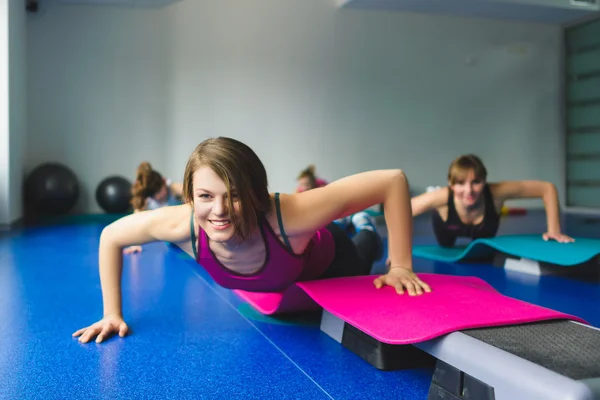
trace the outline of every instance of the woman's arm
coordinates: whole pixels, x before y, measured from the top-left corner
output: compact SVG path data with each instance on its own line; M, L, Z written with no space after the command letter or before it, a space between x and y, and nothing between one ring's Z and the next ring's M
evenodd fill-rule
M191 211L189 205L167 207L155 210L131 214L118 220L104 228L101 235L99 249L99 267L104 309L104 318L97 323L76 332L74 336L81 336L80 341L86 342L99 334L99 341L112 333L109 318L116 318L122 322L121 284L123 259L122 248L130 246L139 245L156 241L179 242L191 237L189 229L189 218Z
M281 198L281 206L288 234L293 235L311 234L335 220L352 214L374 205L383 203L385 211L385 219L388 230L388 237L392 262L390 272L382 282L395 286L398 291L402 293L402 286L406 286L411 294L420 293L422 288L428 291L429 287L420 281L412 271L412 233L413 226L409 188L407 179L403 171L395 169L365 172L340 179L324 187L296 194L286 195ZM381 287L382 281L377 281L376 286Z
M416 196L411 199L412 216L415 217L431 210L436 209L447 204L449 192L448 187L442 187L442 188L429 192L424 193ZM391 253L391 243L388 243L388 257L386 261L386 266L391 267L392 263Z
M571 242L574 240L566 235L562 234L560 220L560 207L557 190L554 184L545 181L533 180L525 180L521 181L504 181L496 183L490 185L495 199L502 201L513 199L536 198L541 198L544 203L547 219L547 232L543 234L544 240L554 239L560 242Z
M107 226L101 234L99 252L99 264L104 303L104 314L121 314L120 288L122 264L122 249L129 246L140 245L156 241L175 242L184 240L183 236L191 237L189 230L181 229L181 226L189 227L188 221L191 211L189 205L183 205L174 207L165 207L157 210L140 212L126 216Z
M433 209L446 205L448 201L449 189L448 187L443 187L433 191L424 193L414 197L411 200L412 215L415 217Z

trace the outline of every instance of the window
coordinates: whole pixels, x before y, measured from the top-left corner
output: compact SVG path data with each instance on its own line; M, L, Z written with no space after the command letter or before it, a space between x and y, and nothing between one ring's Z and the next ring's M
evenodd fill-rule
M566 119L567 135L566 148L567 206L581 208L600 208L600 19L567 28L565 32L566 48Z

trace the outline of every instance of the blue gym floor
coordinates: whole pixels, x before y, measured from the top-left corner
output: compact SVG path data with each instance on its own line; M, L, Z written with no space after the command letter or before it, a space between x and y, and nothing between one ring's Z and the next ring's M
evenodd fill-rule
M96 321L103 315L97 264L97 249L102 223L78 224L24 228L0 237L0 399L108 399L159 398L230 399L426 399L432 370L418 370L386 372L379 371L320 332L318 314L279 320L259 316L229 291L218 287L187 255L164 243L147 244L141 254L125 257L123 285L125 318L131 335L123 339L115 337L102 344L81 344L71 337L72 332ZM415 271L480 276L502 293L530 302L579 316L600 327L600 284L555 277L534 277L517 273L507 274L503 269L487 265L457 265L415 259ZM500 234L541 232L545 225L543 215L504 218ZM565 225L568 234L598 238L600 224L572 217ZM427 218L415 221L415 244L434 243Z

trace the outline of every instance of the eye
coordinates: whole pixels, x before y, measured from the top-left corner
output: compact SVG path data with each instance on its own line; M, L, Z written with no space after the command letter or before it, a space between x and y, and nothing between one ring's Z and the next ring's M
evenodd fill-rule
M472 183L476 185L481 183L481 180L473 180Z
M210 195L209 194L203 193L204 194L199 194L198 197L199 198L203 200L210 199Z

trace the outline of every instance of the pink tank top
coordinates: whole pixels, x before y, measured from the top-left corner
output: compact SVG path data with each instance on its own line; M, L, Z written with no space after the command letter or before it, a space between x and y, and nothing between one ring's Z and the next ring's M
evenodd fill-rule
M209 239L205 232L200 228L197 246L198 250L196 260L220 286L230 289L236 289L255 292L280 292L295 282L315 279L324 273L333 260L335 253L335 245L331 232L324 228L317 231L302 254L294 254L291 249L281 242L266 219L262 217L259 221L259 226L266 251L265 261L262 267L253 274L239 274L227 268L218 260L209 246ZM276 201L280 227L283 236L285 236L279 212L278 201ZM192 229L192 240L195 241L194 234Z

